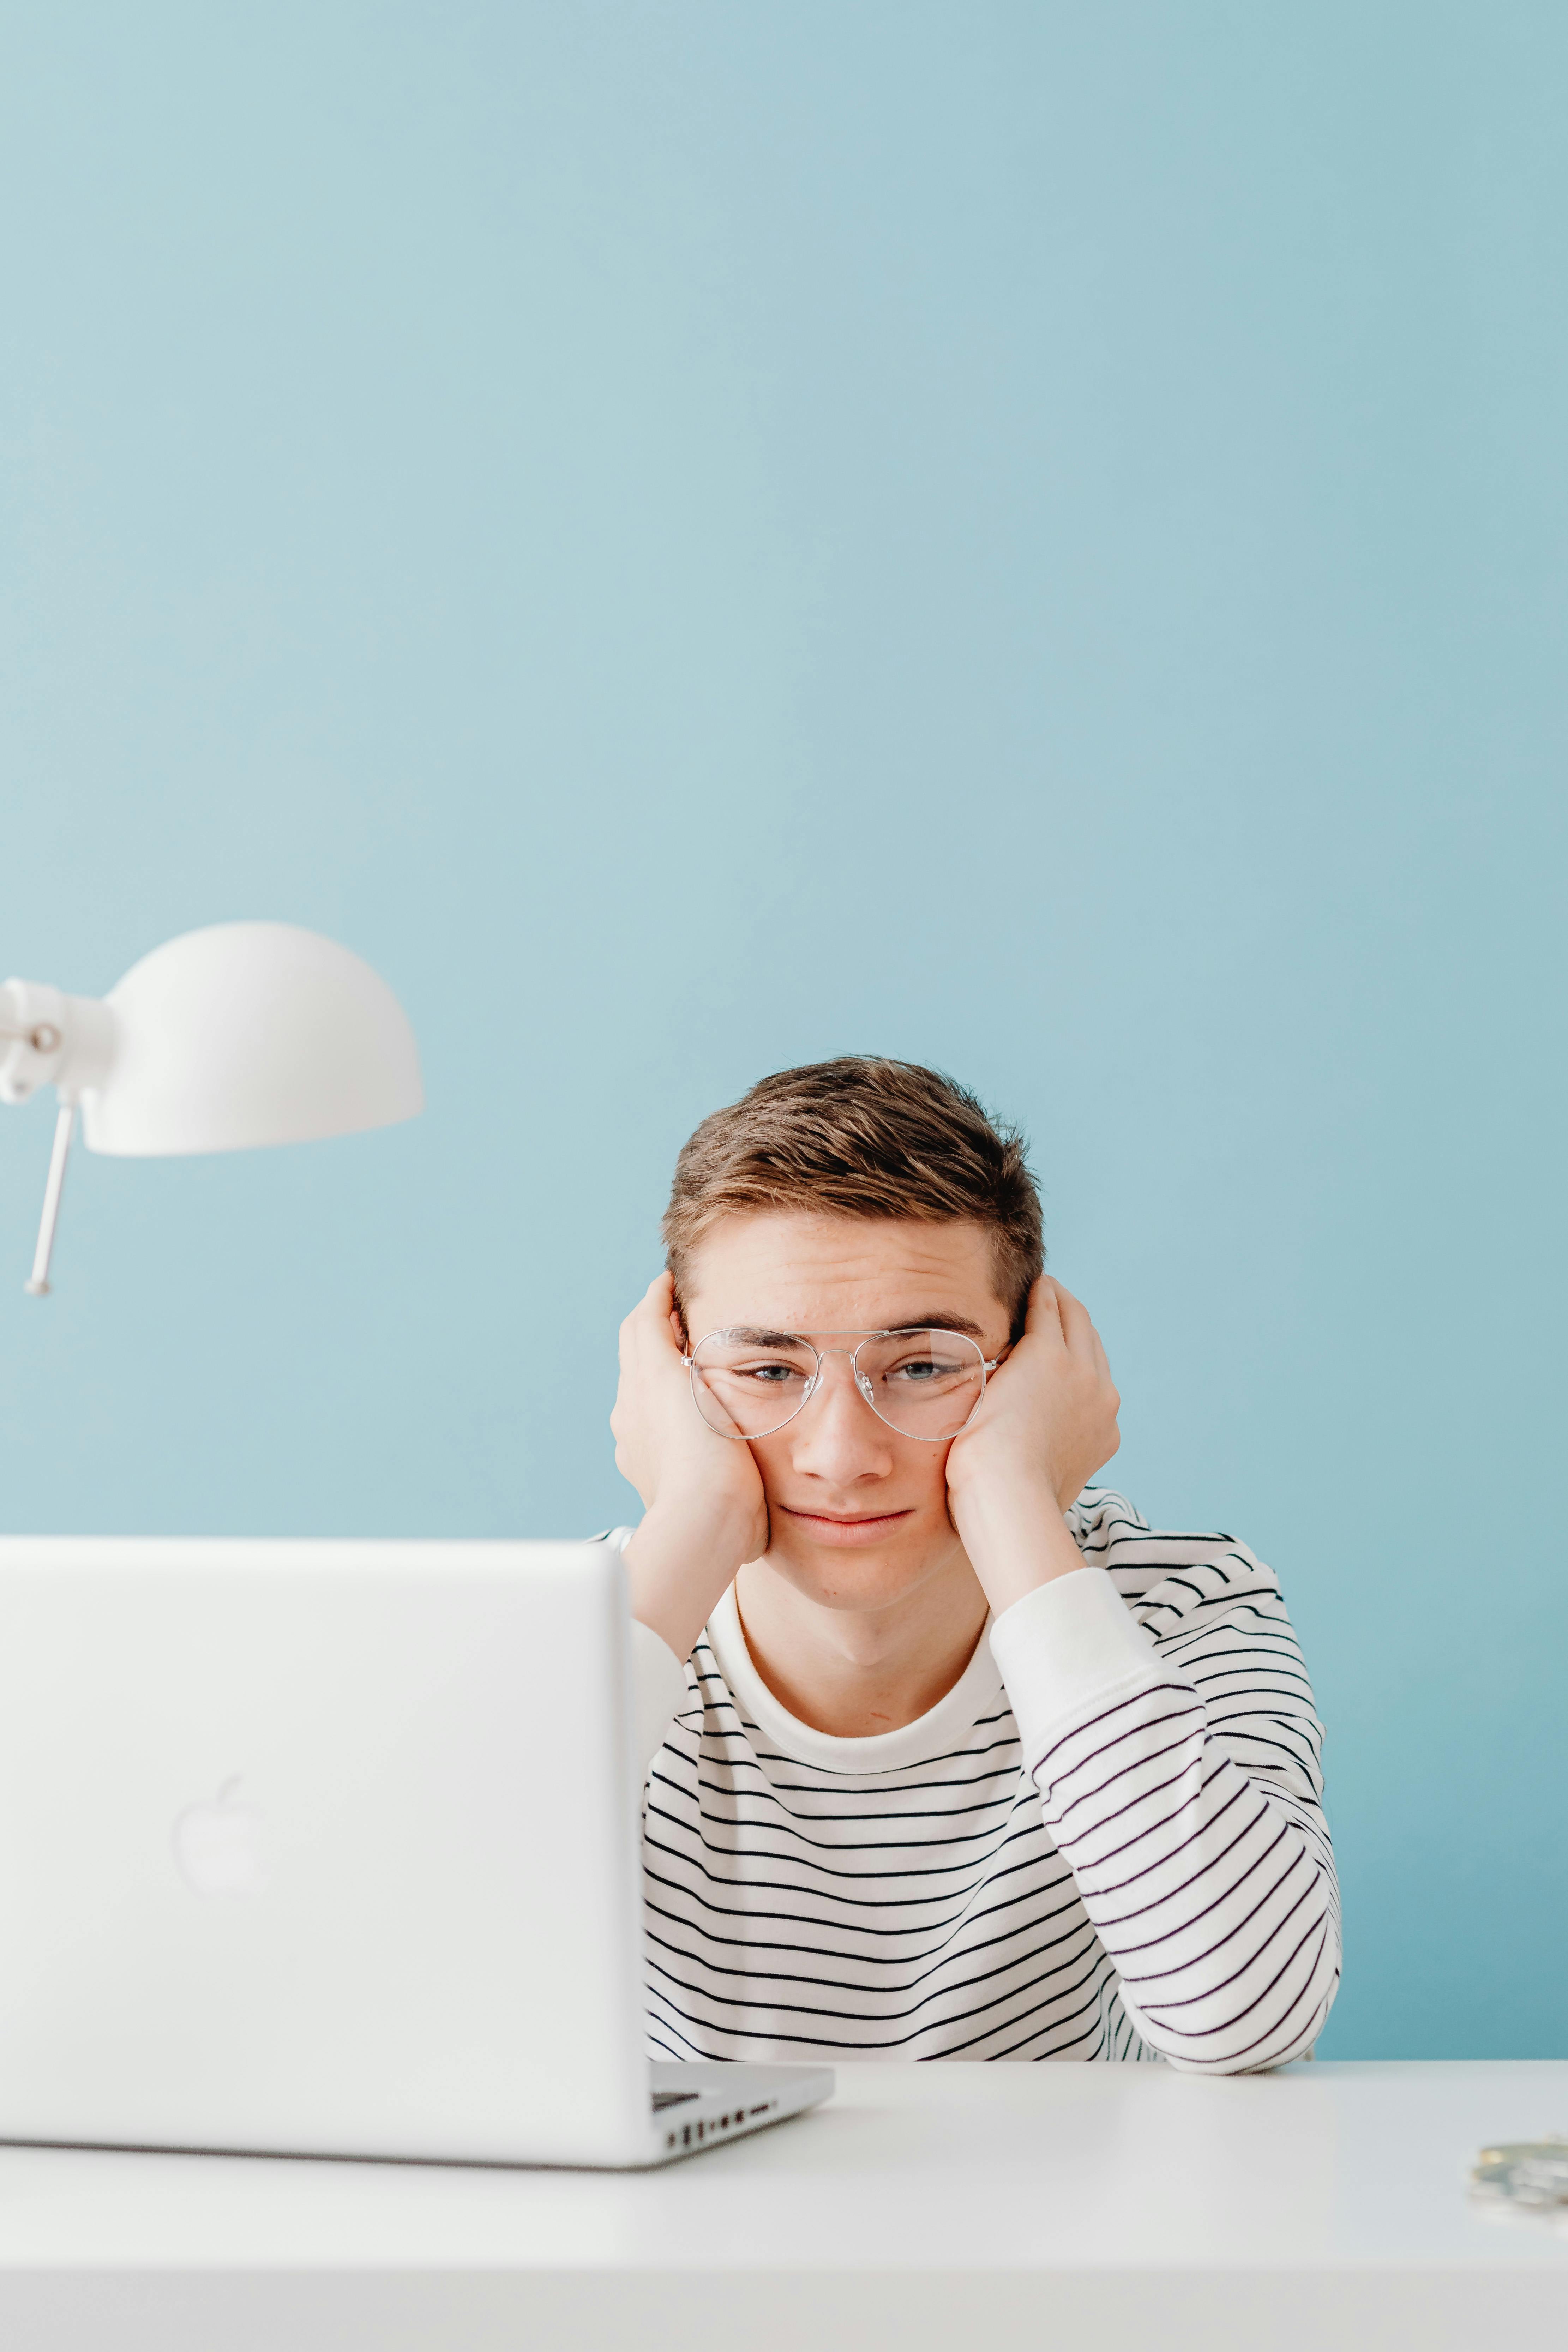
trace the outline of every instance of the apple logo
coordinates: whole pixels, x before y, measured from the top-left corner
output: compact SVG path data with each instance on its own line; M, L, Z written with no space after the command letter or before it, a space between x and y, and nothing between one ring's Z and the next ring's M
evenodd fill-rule
M258 1893L267 1879L259 1842L262 1816L254 1807L238 1801L239 1776L226 1780L215 1801L195 1804L180 1813L173 1827L174 1852L181 1874L192 1890L204 1895Z

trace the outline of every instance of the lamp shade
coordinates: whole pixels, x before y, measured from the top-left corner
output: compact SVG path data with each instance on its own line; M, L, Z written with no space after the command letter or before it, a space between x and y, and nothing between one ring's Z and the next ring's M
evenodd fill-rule
M84 1140L96 1152L120 1156L195 1154L294 1142L375 1128L407 1118L422 1109L424 1097L416 1043L397 999L368 964L335 941L292 925L246 921L204 928L172 940L136 962L104 1000L110 1024L102 1066L80 1090Z

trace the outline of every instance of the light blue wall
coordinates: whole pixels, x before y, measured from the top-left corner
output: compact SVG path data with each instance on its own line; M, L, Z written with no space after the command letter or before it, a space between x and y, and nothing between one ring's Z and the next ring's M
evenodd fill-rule
M1563 667L1568 507L1568 16L1552 0L1268 5L35 5L0 14L4 969L91 992L180 929L252 913L302 920L351 942L393 981L423 1039L429 1116L384 1137L213 1162L78 1165L50 1302L21 1297L48 1142L43 1107L0 1119L0 1391L6 1522L20 1530L584 1531L632 1508L606 1443L616 1319L658 1264L655 1224L674 1150L699 1116L770 1066L866 1047L948 1066L1028 1125L1044 1181L1054 1267L1091 1302L1127 1396L1121 1481L1152 1517L1240 1532L1280 1569L1321 1688L1348 1906L1349 1978L1327 2048L1342 2055L1568 2053L1563 1443Z

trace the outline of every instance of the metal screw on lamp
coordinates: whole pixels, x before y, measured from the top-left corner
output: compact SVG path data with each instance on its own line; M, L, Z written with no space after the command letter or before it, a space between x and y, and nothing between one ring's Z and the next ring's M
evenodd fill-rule
M281 1144L374 1129L415 1116L425 1103L417 1047L403 1008L373 969L339 943L292 925L239 921L185 933L142 958L102 1000L68 996L52 986L14 979L0 984L0 1103L19 1104L53 1083L59 1106L29 1294L45 1296L77 1109L89 1150L112 1156L174 1156Z

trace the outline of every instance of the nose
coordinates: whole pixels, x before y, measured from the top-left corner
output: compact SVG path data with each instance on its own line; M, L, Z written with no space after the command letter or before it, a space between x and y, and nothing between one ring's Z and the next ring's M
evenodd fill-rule
M889 1432L862 1397L855 1385L847 1356L825 1356L819 1387L790 1428L792 1462L798 1472L837 1485L888 1475L894 1465Z

